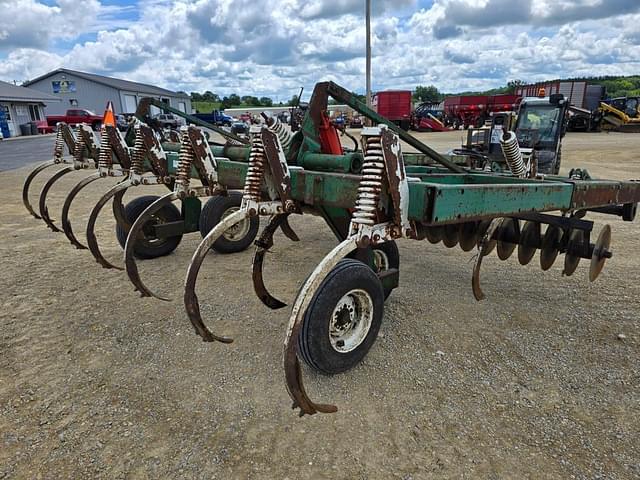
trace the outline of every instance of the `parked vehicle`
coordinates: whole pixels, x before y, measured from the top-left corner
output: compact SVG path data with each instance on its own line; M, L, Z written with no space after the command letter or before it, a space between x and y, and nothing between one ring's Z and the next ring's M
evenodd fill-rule
M97 115L92 111L84 109L68 109L65 115L46 116L47 126L54 127L61 122L73 126L78 125L83 123L91 125L94 130L99 130L102 124L103 117L101 115Z
M232 117L219 110L214 110L210 113L197 113L192 115L199 119L214 125L221 126L231 126L235 119Z
M526 163L530 160L535 162L537 172L543 174L558 174L561 165L562 141L566 131L568 103L560 93L545 97L527 97L522 99L517 112L505 112L492 114L490 127L469 130L466 144L461 149L453 152L464 158L467 165L480 169L489 168L493 171L509 171L501 144L505 132L510 131L515 133L519 149Z
M121 131L126 131L129 125L129 123L125 115L117 115L115 116L116 120L116 127Z
M241 135L247 135L249 132L249 126L246 122L242 121L237 121L232 123L231 128L230 130L232 134Z
M363 122L361 117L356 115L351 118L351 119L349 123L349 127L355 129L364 127L363 126Z
M411 118L411 128L416 131L446 131L451 129L445 125L442 119L443 115L443 111L438 109L440 103L430 102L423 102L414 111Z
M164 114L162 113L155 116L154 119L158 124L162 128L166 128L177 129L179 125L178 118L171 114Z
M373 96L372 101L373 109L379 114L390 120L405 130L409 130L411 124L412 104L412 91L397 91L385 91L379 92Z
M600 85L590 85L585 81L553 81L521 86L517 87L515 93L523 97L532 97L539 96L541 91L547 96L558 94L562 94L568 103L568 119L567 130L572 131L591 131L597 129L599 125L598 109L602 100L605 96L605 88Z
M633 133L640 132L640 97L618 97L620 98L609 99L601 102L594 122L597 122L597 126L606 130L616 130L614 131Z

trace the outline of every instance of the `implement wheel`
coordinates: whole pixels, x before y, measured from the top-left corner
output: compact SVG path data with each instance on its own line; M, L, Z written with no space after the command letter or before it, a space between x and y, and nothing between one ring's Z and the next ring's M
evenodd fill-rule
M305 314L302 327L298 340L299 352L305 363L318 372L325 374L335 374L349 370L362 360L374 343L381 325L384 306L384 292L380 281L372 269L362 262L351 259L343 259L328 274L318 288Z
M211 248L216 251L223 254L240 252L246 250L254 241L258 232L259 226L259 218L256 216L244 220L229 229L213 244ZM206 202L201 211L199 222L200 231L203 238L223 219L229 215L239 210L242 200L242 195L238 192L231 192L226 196L216 196L212 197Z
M134 252L136 257L142 259L150 259L168 255L176 249L182 239L182 235L164 238L158 238L153 235L153 226L159 224L177 221L181 221L181 214L178 208L172 204L168 204L155 214L152 221L148 222L143 228L143 238L138 238L134 246ZM139 217L146 208L158 199L158 196L150 195L135 198L125 206L125 214L131 225ZM122 248L126 247L125 246L128 234L127 230L116 224L116 236Z
M399 269L400 263L400 257L398 248L395 241L389 241L372 247L374 259L374 271L378 274L386 270L393 269ZM394 289L392 288L383 288L384 294L384 299L386 300Z

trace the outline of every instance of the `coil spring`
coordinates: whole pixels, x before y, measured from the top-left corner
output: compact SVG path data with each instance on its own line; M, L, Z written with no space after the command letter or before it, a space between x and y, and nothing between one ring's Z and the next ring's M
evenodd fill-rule
M177 169L176 168L175 181L176 185L180 186L184 189L188 188L190 184L190 175L191 167L194 161L195 156L187 130L184 130L181 135L181 147L179 153L179 159Z
M101 169L110 169L113 163L112 154L112 150L106 128L101 129L100 143L100 147L98 163L98 167Z
M131 172L137 175L141 175L143 172L144 158L146 151L145 143L144 143L142 131L138 124L134 128L135 136L134 141L134 145L130 155L131 157L131 163L130 168Z
M508 139L501 138L500 141L501 147L507 164L512 173L516 176L523 177L526 175L526 167L523 160L522 153L519 147L516 133L508 131Z
M261 135L257 134L251 136L251 147L247 172L245 180L244 193L245 198L258 202L261 197L261 186L265 171L265 165L266 161L264 148Z
M376 223L376 214L382 188L383 177L385 168L381 140L381 136L367 136L365 142L364 147L365 147L362 171L362 177L359 184L355 209L352 221L357 224L372 225Z
M267 127L278 136L281 145L283 149L288 149L292 141L293 135L291 131L276 117L274 118L274 122L271 126Z
M73 160L78 164L83 163L83 154L85 146L85 142L81 132L82 127L78 126L76 130L76 137L77 139L74 145Z
M54 146L54 159L58 160L62 159L64 151L64 146L63 125L59 124L57 127L56 136Z

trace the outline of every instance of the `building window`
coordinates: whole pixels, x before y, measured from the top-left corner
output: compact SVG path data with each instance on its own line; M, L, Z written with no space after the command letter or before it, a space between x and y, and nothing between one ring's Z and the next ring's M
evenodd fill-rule
M40 121L41 119L39 107L38 105L29 105L29 114L31 121Z
M5 114L5 118L7 121L11 121L11 111L8 105L0 105L0 110L3 110Z
M78 106L78 100L76 99L69 99L69 101L70 105L74 106Z
M186 103L184 102L179 102L178 105L178 110L180 110L182 112L186 113Z

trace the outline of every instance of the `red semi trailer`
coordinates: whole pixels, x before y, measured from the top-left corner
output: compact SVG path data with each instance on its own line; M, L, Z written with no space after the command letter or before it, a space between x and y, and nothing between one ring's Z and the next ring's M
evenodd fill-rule
M412 92L408 90L396 90L392 91L385 91L379 92L373 96L372 101L373 108L376 112L390 120L405 130L409 130L411 122L412 108Z

